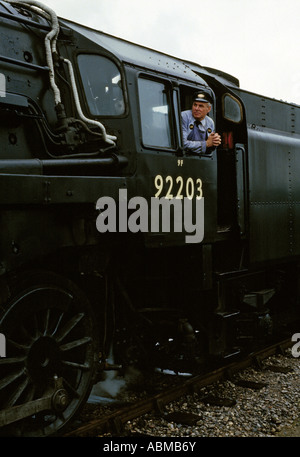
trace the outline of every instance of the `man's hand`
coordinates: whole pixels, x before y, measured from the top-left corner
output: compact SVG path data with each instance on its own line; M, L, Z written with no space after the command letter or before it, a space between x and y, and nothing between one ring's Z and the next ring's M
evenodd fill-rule
M206 141L207 148L214 147L216 147L220 145L221 143L221 138L219 134L214 132L210 134Z

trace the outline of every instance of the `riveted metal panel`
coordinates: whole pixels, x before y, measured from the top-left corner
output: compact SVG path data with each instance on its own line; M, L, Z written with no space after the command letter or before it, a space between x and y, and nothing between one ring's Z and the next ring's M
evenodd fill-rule
M289 208L289 204L270 202L252 202L250 206L250 222L251 226L250 231L251 261L256 262L279 259L288 257L290 254L290 245Z
M299 254L299 212L297 208L300 196L299 178L300 162L300 139L288 136L278 131L267 129L260 131L253 129L249 129L249 189L250 211L250 249L252 262L282 258L293 255Z

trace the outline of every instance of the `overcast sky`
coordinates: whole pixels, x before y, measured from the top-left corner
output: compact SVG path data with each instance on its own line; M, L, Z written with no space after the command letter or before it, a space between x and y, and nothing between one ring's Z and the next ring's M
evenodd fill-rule
M216 68L231 74L239 79L241 87L259 94L294 103L300 104L300 35L299 31L300 9L300 0L214 0L210 1L172 0L47 0L43 1L60 16L136 43L167 53L176 57L193 61L205 66Z

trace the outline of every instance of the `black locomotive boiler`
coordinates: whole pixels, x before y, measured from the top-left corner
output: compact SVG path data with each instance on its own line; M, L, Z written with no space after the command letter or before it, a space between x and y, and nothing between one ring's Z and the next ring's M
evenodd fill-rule
M85 402L93 385L109 366L109 356L113 353L113 362L125 368L133 363L145 369L153 367L196 370L213 360L228 359L258 346L282 332L292 335L291 327L299 318L300 202L300 107L242 90L236 77L149 49L60 18L45 5L30 0L0 2L0 198L0 331L5 344L5 357L0 357L0 424L2 434L45 436L61 432ZM180 111L190 108L194 90L206 91L213 100L211 115L223 143L209 154L191 155L183 148ZM198 229L194 221L175 230L175 202L191 202L191 209L202 208L203 236L196 240L190 228ZM167 231L162 223L152 231L145 225L145 215L152 217L152 203L159 201L163 209L161 216L171 216ZM116 211L105 213L104 201ZM136 202L143 203L143 211L138 209Z

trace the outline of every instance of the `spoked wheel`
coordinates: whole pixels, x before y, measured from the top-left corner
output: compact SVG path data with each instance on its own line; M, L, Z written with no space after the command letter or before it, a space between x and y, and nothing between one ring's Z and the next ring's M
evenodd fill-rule
M6 358L0 358L0 411L21 405L31 405L33 400L44 399L56 389L56 394L46 409L3 428L2 435L6 432L23 436L46 436L59 433L71 421L84 403L91 390L95 368L97 348L95 334L95 322L90 305L85 296L73 283L56 275L47 273L31 273L26 279L18 281L17 291L10 299L0 317L0 332L4 334L6 339ZM55 387L58 380L60 385Z

